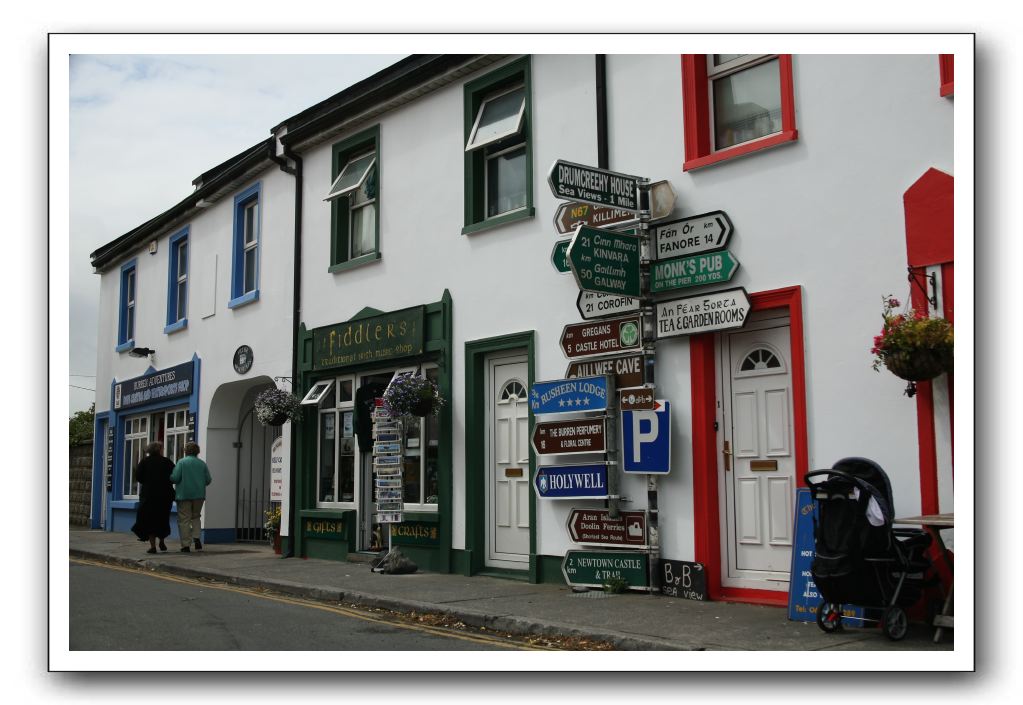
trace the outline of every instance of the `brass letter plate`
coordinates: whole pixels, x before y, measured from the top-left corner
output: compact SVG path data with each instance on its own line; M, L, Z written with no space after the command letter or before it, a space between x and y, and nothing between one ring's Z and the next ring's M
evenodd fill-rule
M776 471L778 468L777 460L754 460L750 462L750 471Z
M505 476L509 478L518 478L523 476L523 468L505 468Z

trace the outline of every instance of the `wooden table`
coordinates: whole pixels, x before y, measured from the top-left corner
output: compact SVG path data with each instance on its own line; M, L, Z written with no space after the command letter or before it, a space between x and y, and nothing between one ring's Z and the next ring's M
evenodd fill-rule
M894 519L894 524L910 524L922 526L933 536L951 575L954 575L952 562L949 558L947 550L940 533L940 529L954 528L954 513L926 515ZM935 616L933 625L936 629L934 637L934 643L939 643L944 628L954 629L954 622L952 613L953 585L951 584L940 614Z

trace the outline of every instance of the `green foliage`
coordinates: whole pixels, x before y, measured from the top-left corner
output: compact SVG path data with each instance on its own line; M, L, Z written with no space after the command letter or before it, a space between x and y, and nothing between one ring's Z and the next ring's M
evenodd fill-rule
M946 353L950 356L954 345L954 334L952 325L945 318L930 318L925 311L910 310L906 313L895 313L901 302L889 295L882 298L884 310L882 314L883 324L881 332L875 337L871 352L874 356L872 367L876 372L890 358L903 353L913 354L921 350L933 350Z
M603 583L603 590L608 593L615 594L624 593L629 587L628 581L622 578L612 577Z
M74 446L92 439L94 431L95 407L94 402L87 411L79 411L69 418L69 445Z

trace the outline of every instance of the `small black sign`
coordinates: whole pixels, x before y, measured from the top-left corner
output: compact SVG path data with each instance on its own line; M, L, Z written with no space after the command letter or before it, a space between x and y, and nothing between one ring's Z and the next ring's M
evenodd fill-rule
M251 369L253 361L253 350L247 345L242 345L235 351L233 359L233 364L235 371L239 374L245 374Z
M706 576L704 567L701 563L661 559L661 591L664 595L692 600L707 601Z

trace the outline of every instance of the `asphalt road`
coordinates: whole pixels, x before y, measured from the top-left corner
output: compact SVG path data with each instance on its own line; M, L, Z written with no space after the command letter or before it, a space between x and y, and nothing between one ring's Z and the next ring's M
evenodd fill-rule
M72 560L70 564L70 650L189 651L218 650L263 651L323 650L328 651L409 651L502 650L527 647L490 637L427 626L402 623L374 613L278 595L262 594L248 589L150 573L96 563Z

